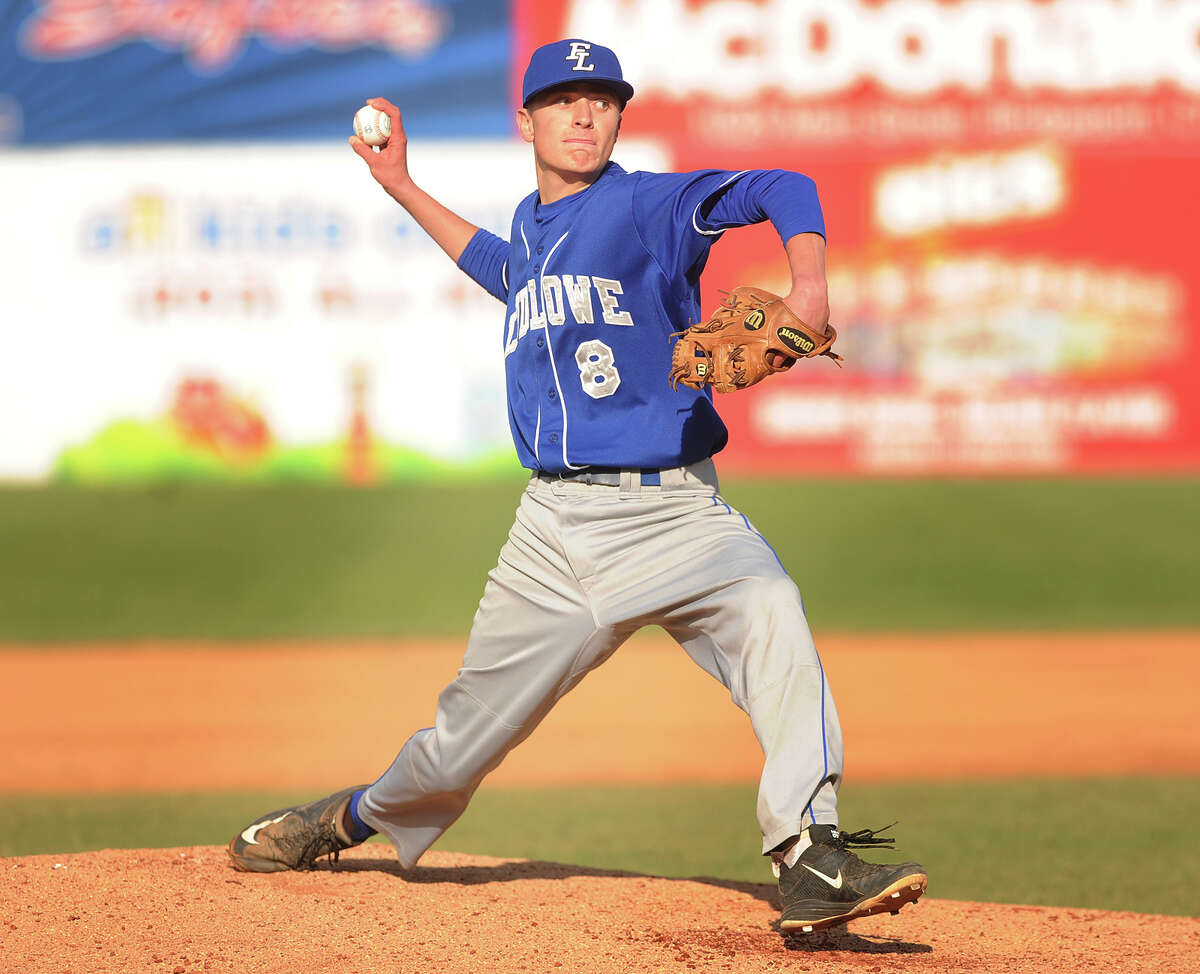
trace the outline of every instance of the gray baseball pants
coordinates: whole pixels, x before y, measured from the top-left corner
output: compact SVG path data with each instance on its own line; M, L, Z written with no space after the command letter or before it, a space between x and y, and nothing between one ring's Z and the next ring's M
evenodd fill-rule
M765 758L758 794L757 815L766 853L813 822L837 824L836 793L842 774L842 738L834 703L806 621L800 593L763 537L720 497L714 465L710 460L661 473L661 486L643 486L638 472L622 473L619 487L532 478L521 498L512 529L486 585L457 678L439 694L434 726L417 731L359 803L360 818L393 841L402 864L409 868L462 813L484 777L540 723L557 701L642 626L659 625L674 637L696 663L727 687L734 702L748 714Z

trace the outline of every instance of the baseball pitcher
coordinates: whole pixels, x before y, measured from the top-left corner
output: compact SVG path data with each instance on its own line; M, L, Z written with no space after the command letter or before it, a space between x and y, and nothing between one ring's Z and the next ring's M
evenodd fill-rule
M369 101L391 121L391 137L378 153L354 136L349 141L375 178L464 272L505 305L495 353L505 367L509 420L516 452L531 476L476 613L459 675L439 696L434 726L415 732L376 782L260 817L231 839L228 852L238 869L262 872L305 868L381 832L407 868L461 815L479 784L578 682L642 626L661 625L746 711L765 757L756 809L764 854L771 858L779 883L784 931L812 931L900 907L923 894L928 877L918 864L876 865L862 861L851 849L892 843L869 829L848 833L838 829L837 791L842 779L843 742L833 698L807 624L800 594L767 541L720 495L713 457L726 445L727 431L714 405L713 390L735 392L805 359L834 358L824 269L825 227L815 185L807 176L780 170L629 173L610 159L633 91L611 49L577 38L538 47L526 68L517 125L533 156L537 188L516 207L508 241L480 229L427 195L410 177L401 113L384 98ZM709 318L701 314L698 284L710 250L728 230L766 220L777 229L791 270L792 288L783 298L752 287L735 288Z

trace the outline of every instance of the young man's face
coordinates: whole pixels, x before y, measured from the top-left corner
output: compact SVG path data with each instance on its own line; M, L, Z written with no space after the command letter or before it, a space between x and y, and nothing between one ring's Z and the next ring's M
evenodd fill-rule
M620 102L614 93L602 86L587 84L559 86L536 96L529 105L518 110L518 125L524 140L532 143L536 158L544 167L568 176L586 176L596 172L608 162L617 138L621 114Z

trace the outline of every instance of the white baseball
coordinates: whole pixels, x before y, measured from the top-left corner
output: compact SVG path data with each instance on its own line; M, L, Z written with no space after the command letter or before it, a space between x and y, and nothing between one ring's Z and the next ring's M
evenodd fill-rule
M358 110L354 117L354 132L362 141L371 146L382 146L386 144L391 134L391 120L387 114L368 105Z

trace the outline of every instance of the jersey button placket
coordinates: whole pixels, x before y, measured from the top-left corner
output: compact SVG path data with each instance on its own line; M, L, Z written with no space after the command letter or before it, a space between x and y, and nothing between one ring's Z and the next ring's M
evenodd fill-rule
M539 241L534 248L534 253L539 260L531 266L532 272L538 279L538 285L540 289L542 266L541 258L545 249L544 244ZM557 447L560 442L560 434L556 432L542 433L546 440L551 446ZM538 349L546 348L548 344L548 338L543 332L536 337L535 344ZM546 393L549 402L556 403L558 398L557 391L553 388L549 388Z

